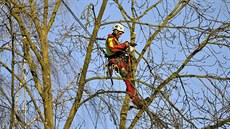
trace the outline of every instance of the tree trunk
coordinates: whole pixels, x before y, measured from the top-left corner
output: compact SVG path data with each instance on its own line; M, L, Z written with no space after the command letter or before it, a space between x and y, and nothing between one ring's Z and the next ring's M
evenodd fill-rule
M54 127L53 113L52 98L52 88L50 74L50 67L49 52L49 48L47 34L45 30L43 30L42 33L41 39L42 49L42 53L43 59L41 63L42 63L42 69L43 91L43 97L42 95L44 106L44 110L46 124L45 122L46 129L47 128L53 129Z

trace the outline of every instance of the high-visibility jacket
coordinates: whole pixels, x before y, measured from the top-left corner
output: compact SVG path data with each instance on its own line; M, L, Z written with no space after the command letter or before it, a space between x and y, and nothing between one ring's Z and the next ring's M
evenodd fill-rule
M125 43L120 43L117 38L117 37L112 34L109 34L107 39L106 42L106 52L108 57L111 56L112 56L118 52L119 52L125 49L126 48Z

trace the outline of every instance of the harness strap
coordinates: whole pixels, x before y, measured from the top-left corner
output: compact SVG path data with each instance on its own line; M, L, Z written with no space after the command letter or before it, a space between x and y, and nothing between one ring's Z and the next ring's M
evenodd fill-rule
M113 67L111 67L113 71L117 71L116 72L121 74L123 77L127 77L128 73L132 71L131 64L132 63L130 57L128 56L120 56L118 57L110 57L108 60L108 64L112 66ZM118 67L118 64L122 62L123 63L125 63L125 68L122 68Z
M108 77L109 75L112 85L114 84L113 81L112 77L111 79L113 73L113 69L111 64L108 63L106 66L107 69L106 73Z

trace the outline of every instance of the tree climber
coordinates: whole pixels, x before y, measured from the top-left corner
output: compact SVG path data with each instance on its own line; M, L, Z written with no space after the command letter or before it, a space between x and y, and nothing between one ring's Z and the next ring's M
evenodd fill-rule
M109 73L111 77L111 72L112 72L110 68L112 67L112 69L119 73L122 77L126 85L126 90L128 93L132 101L139 109L143 107L143 105L142 101L139 97L139 96L135 87L132 83L130 79L132 78L132 70L131 65L132 61L130 60L129 56L126 56L126 50L129 48L130 44L129 42L120 43L118 40L124 32L124 27L120 24L115 24L113 28L112 27L113 32L112 34L108 34L108 36L106 42L106 49L108 60L108 64L110 71Z

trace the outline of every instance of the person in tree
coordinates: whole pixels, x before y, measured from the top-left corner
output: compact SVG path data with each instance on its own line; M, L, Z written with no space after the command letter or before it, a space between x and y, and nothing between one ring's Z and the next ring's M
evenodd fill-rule
M120 43L118 40L122 35L124 33L124 29L123 25L119 24L115 24L113 28L112 29L113 33L108 35L106 42L106 51L108 59L108 65L113 66L113 69L121 75L126 85L126 90L128 93L133 103L133 104L137 106L137 108L142 108L143 104L142 105L142 100L140 99L136 89L134 85L131 81L130 78L132 78L131 64L132 62L128 56L126 56L126 50L129 48L130 44L129 42Z

